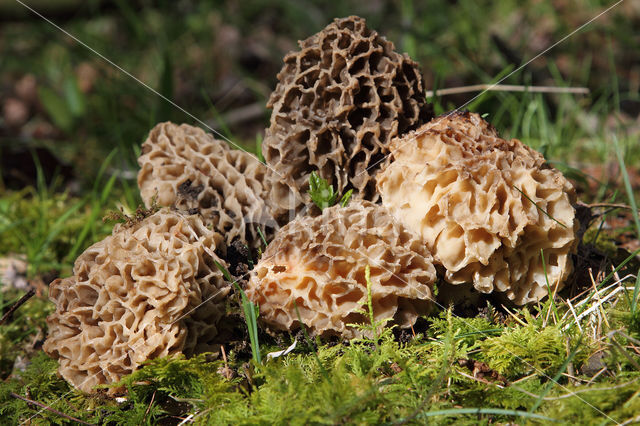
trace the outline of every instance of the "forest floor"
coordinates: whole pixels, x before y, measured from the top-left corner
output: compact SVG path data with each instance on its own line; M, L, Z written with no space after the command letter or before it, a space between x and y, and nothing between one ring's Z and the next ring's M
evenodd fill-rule
M517 423L640 424L640 223L636 206L640 193L640 48L638 3L570 0L485 2L440 0L424 6L410 0L357 2L264 0L203 2L91 1L26 2L87 46L12 1L0 0L0 380L0 416L11 424L187 424L415 423L460 424ZM271 112L265 106L286 52L336 18L353 14L365 17L369 26L387 37L422 66L428 90L498 82L513 85L588 88L588 94L493 91L430 96L437 114L459 107L483 114L504 136L517 138L540 152L574 184L589 221L574 259L575 271L564 290L536 305L512 309L486 299L473 308L445 307L420 320L410 332L389 328L372 338L349 341L310 339L302 333L273 336L260 331L261 363L254 361L238 299L235 314L238 318L237 340L227 343L225 354L203 354L190 359L156 359L122 381L127 391L117 398L79 393L57 375L57 363L41 351L47 332L46 318L55 308L46 295L51 280L70 275L74 260L86 248L110 233L114 223L102 219L112 211L134 212L142 202L136 185L137 157L149 129L162 120L195 124L194 117L251 151L257 151ZM295 349L287 355L265 361L268 353L288 348L295 341ZM164 96L189 112L167 103Z

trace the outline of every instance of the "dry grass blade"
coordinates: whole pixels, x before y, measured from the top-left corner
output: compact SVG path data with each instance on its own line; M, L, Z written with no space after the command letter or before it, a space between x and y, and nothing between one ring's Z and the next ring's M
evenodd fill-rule
M13 304L0 320L0 325L4 324L11 319L15 311L26 302L30 298L35 295L35 291L32 289L19 299L19 300Z
M453 95L454 94L461 94L480 91L522 92L539 93L581 94L585 95L590 93L590 90L586 87L567 87L545 86L504 85L498 84L494 85L490 84L475 84L477 85L472 85L449 88L440 89L433 91L426 91L426 97Z

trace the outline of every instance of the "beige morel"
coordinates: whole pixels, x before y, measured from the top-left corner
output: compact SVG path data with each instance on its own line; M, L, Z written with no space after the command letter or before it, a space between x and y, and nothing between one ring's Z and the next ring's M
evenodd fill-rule
M184 214L164 209L129 227L121 223L115 227L112 235L88 248L75 262L72 277L54 280L50 287L50 298L56 305L56 311L48 317L49 333L43 348L49 355L59 360L59 372L72 385L85 392L92 392L96 385L113 383L133 371L146 360L178 353L190 354L216 349L217 324L225 311L224 301L229 289L214 261L224 264L213 252L217 244L223 243L219 235L207 229L199 216Z
M227 247L236 238L251 247L258 247L261 243L258 226L268 237L276 225L266 204L267 190L264 180L267 168L256 157L243 151L230 149L228 145L200 129L186 124L178 125L166 121L155 126L142 146L142 154L137 161L141 168L138 174L138 183L143 201L150 208L155 196L160 207L174 205L183 210L201 213L205 223L223 236Z
M260 318L277 329L290 330L299 324L295 307L297 306L302 322L318 335L339 335L349 338L359 335L359 330L349 324L369 322L360 312L367 300L366 266L370 266L373 313L376 320L390 319L401 326L406 327L413 325L419 315L428 314L432 303L432 289L436 276L431 256L419 238L408 231L382 207L367 201L352 200L347 207L336 206L322 210L322 215L314 218L309 216L295 219L280 230L253 271L247 289L247 296L260 307Z
M516 304L535 302L547 295L547 278L553 292L560 289L572 269L571 254L577 246L576 233L579 225L574 210L575 190L561 173L547 165L542 155L516 140L502 140L493 128L477 114L453 113L435 119L414 132L393 141L391 149L394 159L378 174L377 183L384 205L409 228L420 235L436 261L446 268L446 280L453 284L472 282L477 290L484 293L500 292Z
M353 16L336 20L320 32L299 43L301 49L285 56L284 65L278 76L278 83L268 102L268 107L273 108L270 125L266 132L262 148L266 163L273 169L268 171L272 184L270 199L281 222L285 222L310 201L307 192L310 172L317 170L340 194L353 187L355 197L376 202L379 197L375 189L375 174L388 153L388 144L393 138L426 122L432 117L431 106L426 103L422 77L418 65L407 56L395 52L393 43L366 27L364 19Z

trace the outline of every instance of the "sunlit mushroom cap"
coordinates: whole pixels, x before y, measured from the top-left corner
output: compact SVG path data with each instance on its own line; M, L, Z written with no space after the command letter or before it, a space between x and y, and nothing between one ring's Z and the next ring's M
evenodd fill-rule
M446 280L452 284L471 282L482 293L500 292L516 304L536 302L548 294L547 279L552 290L561 288L572 269L571 253L575 250L578 225L574 211L575 195L574 188L560 172L548 166L542 155L516 140L499 139L496 130L476 113L453 113L435 119L414 132L392 142L393 161L379 172L377 186L385 206L410 229L420 235L438 263L446 269Z
M224 300L229 289L214 261L225 263L214 254L215 246L222 242L219 235L207 229L198 215L190 216L164 209L131 226L117 225L112 235L88 248L75 262L73 276L56 280L51 284L49 296L56 306L55 312L48 317L49 333L43 348L49 355L59 360L59 372L71 384L82 391L91 392L96 385L116 382L148 359L180 353L190 354L216 349L217 324L225 311Z
M432 303L432 289L436 275L431 256L420 239L408 231L382 207L367 201L352 200L347 207L336 206L324 209L321 216L296 218L280 230L253 271L248 285L247 294L260 308L260 318L275 328L289 330L298 326L297 308L303 323L317 334L353 337L362 332L349 324L367 322L366 316L357 311L366 308L367 299L366 266L370 266L373 313L376 320L390 319L395 323L405 327L413 325L418 316L428 313Z
M201 213L206 225L223 235L227 246L237 238L251 247L258 247L261 243L258 226L267 236L276 225L265 202L267 191L264 179L267 168L256 157L243 151L230 149L227 143L216 139L201 129L186 124L178 125L166 121L155 126L142 146L142 154L137 161L141 168L138 174L138 183L143 201L150 208L155 196L159 206L174 205L183 210Z

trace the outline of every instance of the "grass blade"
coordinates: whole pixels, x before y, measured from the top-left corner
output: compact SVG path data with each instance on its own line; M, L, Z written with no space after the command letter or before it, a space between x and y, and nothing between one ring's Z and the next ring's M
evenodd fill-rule
M41 260L49 246L60 233L65 230L65 225L68 219L85 204L85 200L80 200L69 208L65 213L58 218L51 228L51 229L39 246L38 251L30 261L33 266L34 270L37 270L41 262Z
M515 186L512 187L517 190L519 192L528 200L534 205L535 205L537 209L543 213L549 218L557 223L564 228L567 228L567 226L553 217L546 211L539 206L527 195L520 189Z
M461 414L474 414L481 415L479 414L500 415L515 416L530 419L542 420L552 422L558 422L557 420L544 416L523 411L493 408L455 408L457 409L440 410L421 413L418 417L452 416L457 416Z
M353 191L353 189L350 189L344 194L340 201L340 203L341 207L345 207L348 203L352 195Z
M248 298L246 294L238 284L237 281L233 281L231 276L227 269L221 264L218 261L214 260L215 265L222 273L225 279L231 283L239 293L241 297L241 302L245 317L252 351L252 357L256 363L261 364L261 355L259 347L257 320L259 313L259 307L253 304Z
M550 302L550 308L552 308L554 313L555 323L556 324L558 323L559 317L557 309L554 298L556 294L552 294L549 281L545 263L543 249L540 249L540 253L542 262L543 270L548 291L548 295Z
M635 223L637 236L640 240L640 218L638 215L638 210L633 190L626 167L623 157L623 154L618 143L617 137L614 135L613 139L614 143L615 151L624 183L625 188ZM634 315L636 311L638 295L640 292L640 270L639 270L634 288L633 297L631 300L631 314Z
M257 231L263 243L265 248L269 245L268 244L263 232L260 226L257 226Z
M640 240L640 218L638 215L638 210L635 198L628 174L624 161L623 156L616 137L613 137L614 142L615 150L625 187L634 219L635 224L636 228L637 236Z
M637 308L638 296L640 292L640 269L639 269L636 275L636 282L634 288L633 296L631 302L631 314L634 316Z

